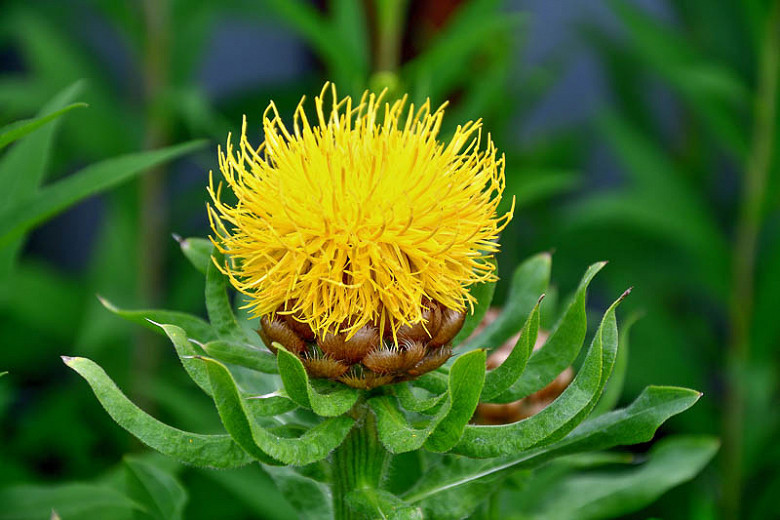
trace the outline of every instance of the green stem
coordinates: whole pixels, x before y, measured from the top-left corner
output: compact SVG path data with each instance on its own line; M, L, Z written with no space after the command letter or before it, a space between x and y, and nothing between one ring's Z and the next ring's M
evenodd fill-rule
M404 18L407 10L408 0L376 0L377 28L378 37L375 64L375 72L396 72L399 67Z
M144 0L142 5L145 25L145 51L143 67L145 94L147 109L144 148L150 150L169 144L170 120L163 98L168 82L170 41L169 0ZM139 209L140 228L137 246L139 267L138 292L145 306L158 307L162 298L164 279L164 255L168 224L167 206L164 198L165 168L160 166L149 171L140 178ZM161 348L159 336L144 330L138 333L133 354L134 398L147 412L155 405L143 395L148 389L159 364Z
M740 518L743 456L742 452L746 391L745 383L746 369L750 363L751 324L753 317L755 262L764 209L764 200L767 182L771 165L775 131L778 70L780 63L780 2L775 1L768 18L761 52L758 76L758 87L755 100L753 138L745 172L744 184L735 240L730 315L731 336L727 358L728 385L724 418L724 435L723 458L724 468L723 501L724 516L727 520Z
M332 489L334 520L363 520L364 516L353 511L347 504L347 495L352 491L358 489L379 489L381 483L385 476L390 460L390 454L382 445L378 438L375 418L365 403L357 403L352 413L357 422L355 426L342 444L332 455Z

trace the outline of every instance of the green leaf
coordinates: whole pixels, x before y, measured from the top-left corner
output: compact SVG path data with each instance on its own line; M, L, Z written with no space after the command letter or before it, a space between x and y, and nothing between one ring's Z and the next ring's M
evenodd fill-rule
M580 350L586 335L587 328L586 304L588 287L593 278L607 263L601 262L592 265L588 268L582 279L573 299L563 315L543 346L532 354L519 380L506 392L493 401L504 403L518 400L543 388L556 378L559 374L574 362Z
M482 350L476 350L462 355L457 358L449 373L449 398L451 405L448 412L436 426L434 430L425 442L424 447L430 451L444 452L449 450L459 442L468 421L472 418L477 406L485 379L486 365L486 352Z
M224 258L221 252L214 250L214 262L209 263L206 272L206 286L205 293L206 305L209 319L220 340L221 339L242 343L247 341L248 336L239 324L234 314L227 292L228 283L227 278L215 264L224 264Z
M501 480L520 470L537 467L550 460L574 453L602 450L615 446L650 441L658 427L670 417L690 408L702 395L690 389L670 387L648 387L629 407L605 414L582 424L564 439L552 445L527 451L514 456L483 460L451 456L445 457L426 471L421 480L401 497L408 503L422 505L426 513L434 517L462 517L484 500ZM454 510L461 513L449 515L445 514Z
M0 512L0 520L37 520L50 518L54 509L64 519L85 520L101 518L119 513L144 512L144 507L113 488L101 485L76 483L55 485L19 485L0 490L0 502L3 506Z
M480 458L517 454L523 450L559 439L570 431L587 416L592 409L600 395L613 367L616 354L618 338L615 316L615 309L624 297L620 297L606 312L600 326L595 335L581 368L572 382L556 400L536 415L509 425L489 426L473 425L467 427L456 451L471 457Z
M622 517L649 505L668 490L693 478L712 458L718 450L719 442L711 437L671 437L660 441L652 448L645 463L634 469L609 472L592 472L571 474L559 481L550 483L544 490L544 495L531 511L524 512L523 517L535 520L564 520L575 518L584 520Z
M430 441L425 447L433 451L445 451L457 442L465 425L474 413L484 379L485 367L485 351L480 350L470 352L459 357L451 369L447 385L446 399L441 404L439 409L430 419L414 424L410 424L391 396L380 396L369 399L369 404L377 419L377 430L381 442L390 452L396 454L417 450Z
M426 396L418 395L425 391L414 387L409 383L403 382L392 387L399 402L402 407L411 412L425 412L433 408L440 403L448 396L447 392Z
M461 329L452 341L453 345L458 346L470 336L482 321L489 308L493 298L497 282L493 282L486 282L475 284L470 287L470 293L476 300L476 304L473 312L468 314ZM496 266L496 261L494 257L489 260Z
M275 393L258 396L253 396L247 397L245 405L250 415L254 417L272 417L297 409L298 405L288 398L280 395L276 391Z
M402 500L391 493L381 490L369 488L355 490L349 493L346 498L348 504L354 511L363 515L367 518L380 518L390 520L423 520L423 515L421 510L407 504Z
M206 275L209 264L212 262L212 256L214 248L210 240L201 238L193 237L183 239L177 235L174 235L174 239L178 242L182 251L185 256L198 271Z
M137 457L127 456L123 460L126 471L129 495L146 506L147 512L150 516L158 520L175 520L183 518L184 509L188 499L187 492L180 482L170 474L151 464Z
M257 371L270 374L278 373L276 357L269 353L261 351L253 346L247 344L221 340L215 340L202 345L203 350L211 357L220 361L237 365Z
M136 153L106 160L87 167L53 184L44 187L36 193L19 199L13 204L0 211L0 245L8 243L13 237L30 230L45 220L50 218L80 200L111 188L155 166L186 154L202 146L205 141L197 141L152 151Z
M188 464L216 468L229 468L241 466L252 461L251 457L245 452L227 435L205 435L191 433L179 430L154 419L128 400L100 366L89 359L63 356L64 363L77 372L88 382L99 401L116 422L146 445L166 455Z
M513 275L507 299L502 312L497 319L488 325L474 338L458 348L470 350L476 348L494 349L501 345L518 332L549 284L551 265L551 255L547 253L541 253L525 261L517 267Z
M161 334L166 332L156 324L161 323L174 325L184 330L188 338L204 343L216 339L216 334L209 323L199 317L186 313L175 311L148 309L150 310L127 310L119 308L106 299L98 295L99 300L103 306L111 312L131 322L142 325L148 329Z
M357 401L359 394L358 390L339 384L332 384L329 392L323 392L313 387L304 366L299 358L285 349L279 343L273 343L277 350L277 361L279 371L285 390L292 400L300 406L311 409L320 416L331 417L339 416L349 411Z
M247 411L244 397L240 393L232 376L225 366L218 362L207 358L201 358L207 367L217 409L225 427L238 444L254 457L268 463L271 456L285 464L300 466L324 459L332 450L339 446L354 425L354 419L345 416L330 418L313 427L298 438L279 437L258 425Z
M0 185L4 187L0 192L0 208L8 208L16 205L18 201L28 199L34 195L45 175L52 148L55 135L61 120L55 120L52 124L39 128L23 139L0 159ZM23 240L22 236L17 236L10 242L0 247L0 293L4 287L4 281L11 272ZM39 111L39 118L69 105L82 89L82 82L77 82L59 93Z
M27 135L42 126L54 120L75 108L87 107L87 103L74 103L44 116L18 121L6 125L0 129L0 150L15 141Z
M186 332L178 326L165 324L157 324L165 333L173 344L177 354L188 375L207 395L211 396L212 394L208 376L203 364L193 357L203 354L198 351L187 337Z
M485 384L482 391L481 401L487 402L505 392L521 377L536 341L539 327L539 318L540 299L527 319L519 337L511 352L501 365L487 372L485 378Z
M640 317L642 313L632 313L622 326L619 333L618 350L613 372L606 385L602 397L593 412L593 417L611 410L616 406L622 393L627 371L629 351L629 334L633 325Z
M289 467L271 467L266 469L280 491L298 513L300 520L333 520L331 492L328 486L311 478L301 475Z

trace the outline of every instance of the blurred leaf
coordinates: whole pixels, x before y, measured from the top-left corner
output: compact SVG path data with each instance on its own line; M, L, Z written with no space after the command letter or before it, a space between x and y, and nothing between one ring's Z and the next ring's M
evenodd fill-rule
M288 502L280 493L273 481L260 465L253 465L242 468L222 471L200 470L204 476L221 486L259 518L270 520L287 520L294 517L295 513ZM300 494L312 500L312 506L321 507L326 504L316 504L314 494L302 484L295 490ZM272 467L267 470L274 473L288 470L293 473L289 468L279 467Z
M186 154L201 146L203 142L199 141L148 152L142 152L106 160L88 167L62 180L43 188L34 196L23 197L14 204L0 212L0 244L6 243L14 237L32 228L41 222L55 215L81 199L111 188L156 165Z
M175 477L159 468L137 457L128 456L123 460L128 480L127 484L129 495L134 498L140 503L145 504L148 514L157 520L175 520L184 518L184 509L188 499L186 490Z
M0 501L3 505L0 515L0 519L15 520L39 520L51 517L53 510L66 519L83 520L98 518L112 518L118 513L136 511L143 512L146 508L121 493L107 486L88 484L73 483L48 486L44 485L19 485L0 490Z
M638 510L653 502L663 493L676 486L693 478L710 461L717 451L719 443L712 437L671 437L658 442L651 451L646 462L636 469L598 473L592 472L571 474L558 482L549 483L540 504L531 511L523 512L522 517L537 520L561 520L575 518L582 520L616 518Z
M296 472L291 467L270 467L267 471L285 497L297 512L300 520L333 520L331 492L328 486Z
M229 371L219 362L202 357L207 367L215 402L226 429L241 446L255 457L269 464L270 456L285 464L299 466L322 460L331 451L340 445L353 426L354 420L347 416L334 417L326 420L311 428L299 438L287 438L279 437L258 425L247 413L244 402Z
M391 520L423 520L422 511L407 504L396 496L386 491L368 488L354 490L347 495L347 501L349 505L354 511L367 517Z
M103 370L89 359L63 356L63 361L82 376L88 382L98 399L109 414L119 425L150 447L166 455L191 465L219 468L237 467L249 463L252 459L227 435L204 435L185 432L162 423L147 414L127 399Z
M34 194L45 175L47 165L52 148L54 136L62 120L55 120L51 124L43 126L24 138L0 159L0 185L4 186L0 194L0 208L8 208L13 206L20 200L26 200ZM15 237L11 243L0 247L0 282L6 279L9 275L23 241L23 237ZM83 88L79 82L59 93L39 111L39 117L55 112L70 104ZM0 287L5 285L1 282Z
M406 66L404 71L413 86L415 101L420 102L426 98L430 98L436 103L443 101L447 93L453 86L464 70L463 64L468 62L474 54L495 39L496 35L507 34L510 30L515 29L523 18L514 13L506 13L499 9L499 2L492 0L475 0L462 5L443 29L439 31L433 43L421 54Z
M499 347L522 328L523 324L546 289L549 283L551 264L551 255L547 253L541 253L525 261L516 268L513 274L511 284L505 305L499 317L484 327L482 331L464 344L458 347L461 351L482 348L490 350Z
M736 109L743 109L749 105L750 95L749 90L731 70L707 57L699 55L694 46L675 31L623 1L612 1L616 13L627 26L638 55L654 68L675 88L683 95L688 104L705 122L710 131L739 158L746 157L748 142L742 129L741 115Z
M610 141L633 183L627 190L609 194L594 196L575 206L570 215L570 222L576 229L608 224L614 224L660 237L693 255L699 267L697 275L719 298L725 298L729 276L729 257L727 244L713 216L701 196L686 183L686 177L677 167L663 149L653 142L629 121L615 114L602 116L600 127Z
M42 126L54 120L75 108L87 107L87 103L75 103L47 115L15 122L0 128L0 150L15 141L27 135Z
M279 371L285 390L292 400L300 406L311 409L318 415L328 417L334 417L342 415L352 408L359 396L359 391L341 384L321 381L330 387L328 393L322 392L313 386L301 361L297 356L287 351L280 344L273 344L277 349L277 362Z

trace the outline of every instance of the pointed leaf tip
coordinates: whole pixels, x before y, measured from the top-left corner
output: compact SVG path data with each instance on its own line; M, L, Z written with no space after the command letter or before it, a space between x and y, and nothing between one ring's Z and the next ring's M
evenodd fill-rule
M112 303L107 299L101 295L97 293L95 295L101 304L105 308L111 312L117 312L119 309Z
M185 241L184 240L180 235L176 233L172 233L171 235L172 237L177 243L181 244Z
M60 356L63 362L67 365L68 365L77 358L69 356L62 355L64 356Z
M625 290L618 299L618 302L622 302L632 291L633 290L633 286Z

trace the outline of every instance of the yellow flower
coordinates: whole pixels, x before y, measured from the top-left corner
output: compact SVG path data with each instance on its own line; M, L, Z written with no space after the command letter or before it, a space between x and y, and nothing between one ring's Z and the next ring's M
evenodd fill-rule
M447 144L437 140L444 113L443 106L432 112L429 103L406 108L406 98L391 103L367 91L356 104L350 97L338 99L335 87L327 84L315 101L317 120L313 126L306 117L303 99L294 114L292 129L286 127L272 102L263 117L264 142L256 148L249 143L245 118L238 150L229 138L224 152L220 149L220 170L238 202L233 205L222 200L222 182L215 188L212 176L208 190L214 204L208 208L215 246L228 257L222 268L236 289L249 297L247 307L254 316L292 315L318 335L343 332L350 337L366 324L375 324L382 332L422 323L426 300L461 313L475 302L467 289L471 284L495 279L494 266L488 259L498 250L497 237L513 214L496 215L504 184L504 156L499 157L489 135L483 150L480 120L459 126Z

